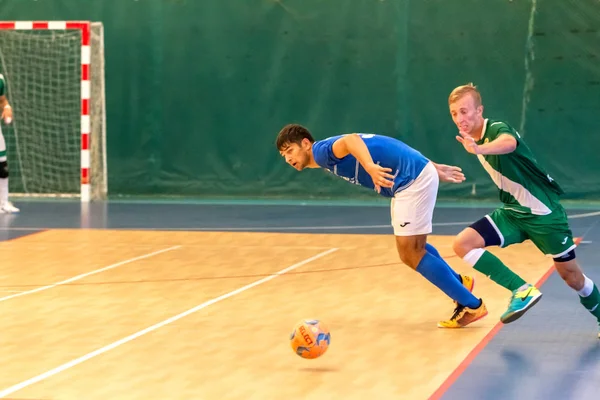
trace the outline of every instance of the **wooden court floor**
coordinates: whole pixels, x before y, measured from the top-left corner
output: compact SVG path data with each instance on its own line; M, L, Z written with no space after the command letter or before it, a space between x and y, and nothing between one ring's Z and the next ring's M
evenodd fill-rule
M380 235L122 231L77 229L48 231L0 243L0 398L35 399L346 399L427 399L496 324L508 301L508 293L477 272L475 291L488 304L489 316L463 330L443 330L436 327L437 320L451 316L453 303L422 277L399 262L391 235ZM295 355L288 343L292 326L302 318L321 319L331 328L332 342L327 354L317 360L305 360ZM550 268L550 261L528 242L505 250L492 250L529 281L535 282ZM466 273L470 269L451 254L451 237L431 236L430 241L457 271Z

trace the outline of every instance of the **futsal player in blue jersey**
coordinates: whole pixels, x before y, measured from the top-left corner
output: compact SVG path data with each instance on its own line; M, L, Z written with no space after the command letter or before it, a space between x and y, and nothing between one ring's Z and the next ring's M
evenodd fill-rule
M456 307L450 319L438 322L438 328L461 328L486 316L487 310L482 300L472 295L473 277L458 274L443 260L436 249L427 242L427 235L432 232L432 219L440 180L457 183L465 180L460 168L433 163L419 152L398 140L387 136L371 134L351 134L334 136L317 142L305 127L295 124L289 124L282 128L276 139L276 147L287 163L299 171L305 168L323 168L351 183L375 190L382 196L391 198L391 220L400 259L407 265L415 270L455 301Z

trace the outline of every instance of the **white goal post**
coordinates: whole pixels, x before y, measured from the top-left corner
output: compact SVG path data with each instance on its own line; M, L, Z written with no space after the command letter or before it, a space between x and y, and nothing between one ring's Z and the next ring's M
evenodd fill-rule
M107 198L106 121L104 68L104 39L102 23L86 21L0 21L0 73L5 77L5 94L13 109L14 116L10 125L2 124L9 162L11 195L45 197L79 197L84 202Z

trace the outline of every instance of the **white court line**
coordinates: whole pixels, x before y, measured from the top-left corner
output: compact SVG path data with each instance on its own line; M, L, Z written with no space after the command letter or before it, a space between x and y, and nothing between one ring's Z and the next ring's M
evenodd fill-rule
M0 399L13 393L73 367L101 354L105 353L117 347L174 322L202 309L252 288L267 282L279 276L338 250L337 248L332 248L279 271L264 278L205 302L188 310L131 335L126 337L55 368L39 375L5 389L0 392Z
M306 226L284 227L236 227L192 228L182 228L166 229L169 230L200 231L272 231L295 230L317 231L324 230L341 230L364 229L380 229L391 228L390 223L385 225L356 225L334 226ZM476 221L470 221L433 223L432 226L466 226L471 224ZM570 215L568 219L586 218L600 215L600 211Z
M37 228L17 227L0 227L0 231L13 231L11 230L18 231L45 231L49 229L50 228Z
M387 224L383 225L354 225L318 226L285 226L279 227L275 226L253 227L203 227L199 228L195 227L177 228L165 228L164 231L220 231L224 232L237 231L247 232L252 231L276 231L297 230L301 231L340 230L363 229L371 229L392 228L391 224ZM475 221L465 221L462 222L433 223L434 226L444 226L465 225L473 223ZM133 230L148 230L155 231L158 229L152 228L147 228L137 229L137 228ZM125 231L129 229L121 229Z
M43 291L62 285L67 284L98 273L113 269L122 265L154 256L162 253L180 248L179 244L178 246L174 246L140 256L132 258L98 269L82 274L73 277L50 285L39 287L35 289L24 291L11 295L3 297L0 297L0 302L1 302L18 297Z
M299 249L304 250L308 249L315 250L322 250L329 249L331 246L313 246L291 245L272 245L263 240L263 244L251 245L235 245L235 249L258 249L262 248L275 249ZM193 243L187 244L186 242L185 247L188 248L208 248L212 249L219 248L231 248L233 244L201 244ZM50 244L55 245L59 245L64 242L51 242L31 244L26 244L21 242L20 244L29 248L48 248ZM131 244L127 243L126 247L130 249L135 248L142 248L155 247L155 244L151 244L142 242L137 242ZM110 247L110 244L106 245Z
M588 217L596 216L600 215L600 211L595 211L597 212L592 212L580 214L576 214L568 216L568 220L569 219L585 218Z
M273 226L255 227L177 227L160 229L152 228L118 228L118 230L126 231L130 230L135 231L184 231L188 232L197 231L223 231L221 232L238 231L246 232L255 231L284 231L289 230L310 231L333 230L373 229L381 229L392 228L389 223L384 225L348 225L326 226L287 226L279 227ZM17 227L13 228L7 227L0 227L0 231L12 231L47 230L78 229L76 228L50 228L46 227L30 228L23 228ZM470 221L433 223L432 226L466 226L476 221L472 220ZM600 211L586 213L569 215L567 219L575 219L599 216ZM97 231L103 228L96 228Z
M353 225L321 226L317 227L313 226L271 227L229 227L231 228L224 227L202 228L184 228L166 229L169 230L201 231L264 231L295 230L335 230L358 229L369 229L392 228L391 224L387 224L385 225ZM433 223L434 226L449 226L470 224L475 221L465 221L461 222Z

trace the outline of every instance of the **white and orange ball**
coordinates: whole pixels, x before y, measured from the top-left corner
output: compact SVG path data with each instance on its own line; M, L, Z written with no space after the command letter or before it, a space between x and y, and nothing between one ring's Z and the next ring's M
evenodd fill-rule
M311 359L317 358L323 355L327 350L330 344L331 336L329 330L325 324L318 320L302 320L296 324L293 331L290 336L291 347L296 354L302 358Z

